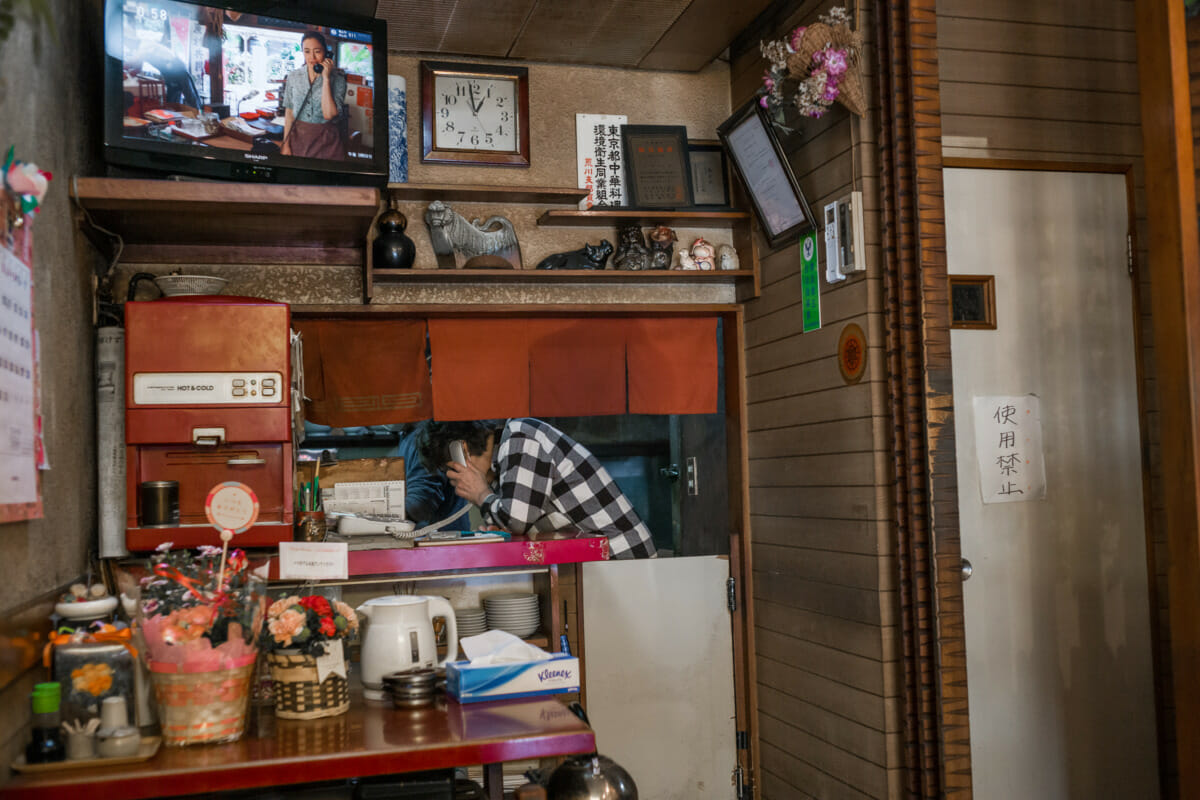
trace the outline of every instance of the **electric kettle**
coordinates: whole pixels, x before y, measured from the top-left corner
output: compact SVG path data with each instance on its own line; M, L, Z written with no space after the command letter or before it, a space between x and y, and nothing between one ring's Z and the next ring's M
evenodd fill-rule
M441 667L458 657L458 641L455 615L449 601L437 596L392 595L371 598L355 610L368 620L362 642L361 667L365 698L383 701L382 677L388 673L412 669ZM447 657L438 661L436 639L433 627L433 618L444 617L447 630Z

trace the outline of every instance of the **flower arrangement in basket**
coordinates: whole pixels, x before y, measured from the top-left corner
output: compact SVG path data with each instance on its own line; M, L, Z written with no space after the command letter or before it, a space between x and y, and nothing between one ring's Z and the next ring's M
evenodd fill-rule
M265 598L262 581L251 574L244 552L233 549L223 561L221 548L203 546L195 552L170 550L169 543L162 545L150 559L148 575L141 580L138 608L139 626L159 708L164 745L180 745L231 741L241 737L257 655Z
M358 630L358 619L353 609L339 601L331 601L320 595L283 597L271 604L267 612L267 625L262 635L274 686L276 716L288 719L311 719L344 713L350 706L343 641Z
M764 90L759 102L780 124L789 98L802 115L813 118L822 116L835 102L839 102L854 114L862 115L865 110L865 97L860 65L862 44L860 33L851 29L849 13L844 7L834 7L815 24L795 28L785 39L762 42L759 48L770 65L763 78Z

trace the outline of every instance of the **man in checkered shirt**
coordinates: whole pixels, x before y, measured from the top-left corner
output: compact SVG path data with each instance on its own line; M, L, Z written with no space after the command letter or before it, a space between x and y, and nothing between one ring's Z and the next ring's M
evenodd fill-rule
M588 450L555 427L537 419L519 418L497 421L431 423L424 428L417 446L429 471L444 469L457 494L478 506L488 522L516 534L571 529L607 535L612 558L645 558L657 556L650 532L607 471ZM451 442L462 442L467 465L454 463L450 454Z

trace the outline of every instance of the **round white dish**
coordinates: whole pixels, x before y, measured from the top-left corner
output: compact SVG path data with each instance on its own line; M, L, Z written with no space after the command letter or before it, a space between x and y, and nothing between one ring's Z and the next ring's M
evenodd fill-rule
M55 605L55 612L62 617L75 620L86 619L97 619L110 613L116 608L118 601L117 597L111 595L95 600L76 602L60 602Z

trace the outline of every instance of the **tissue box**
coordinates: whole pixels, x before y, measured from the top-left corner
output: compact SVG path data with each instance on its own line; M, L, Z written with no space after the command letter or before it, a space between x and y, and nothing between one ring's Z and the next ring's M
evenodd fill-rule
M461 703L528 697L579 691L579 663L577 658L564 653L557 653L547 660L483 665L478 666L466 661L452 662L446 665L447 677L446 691Z

